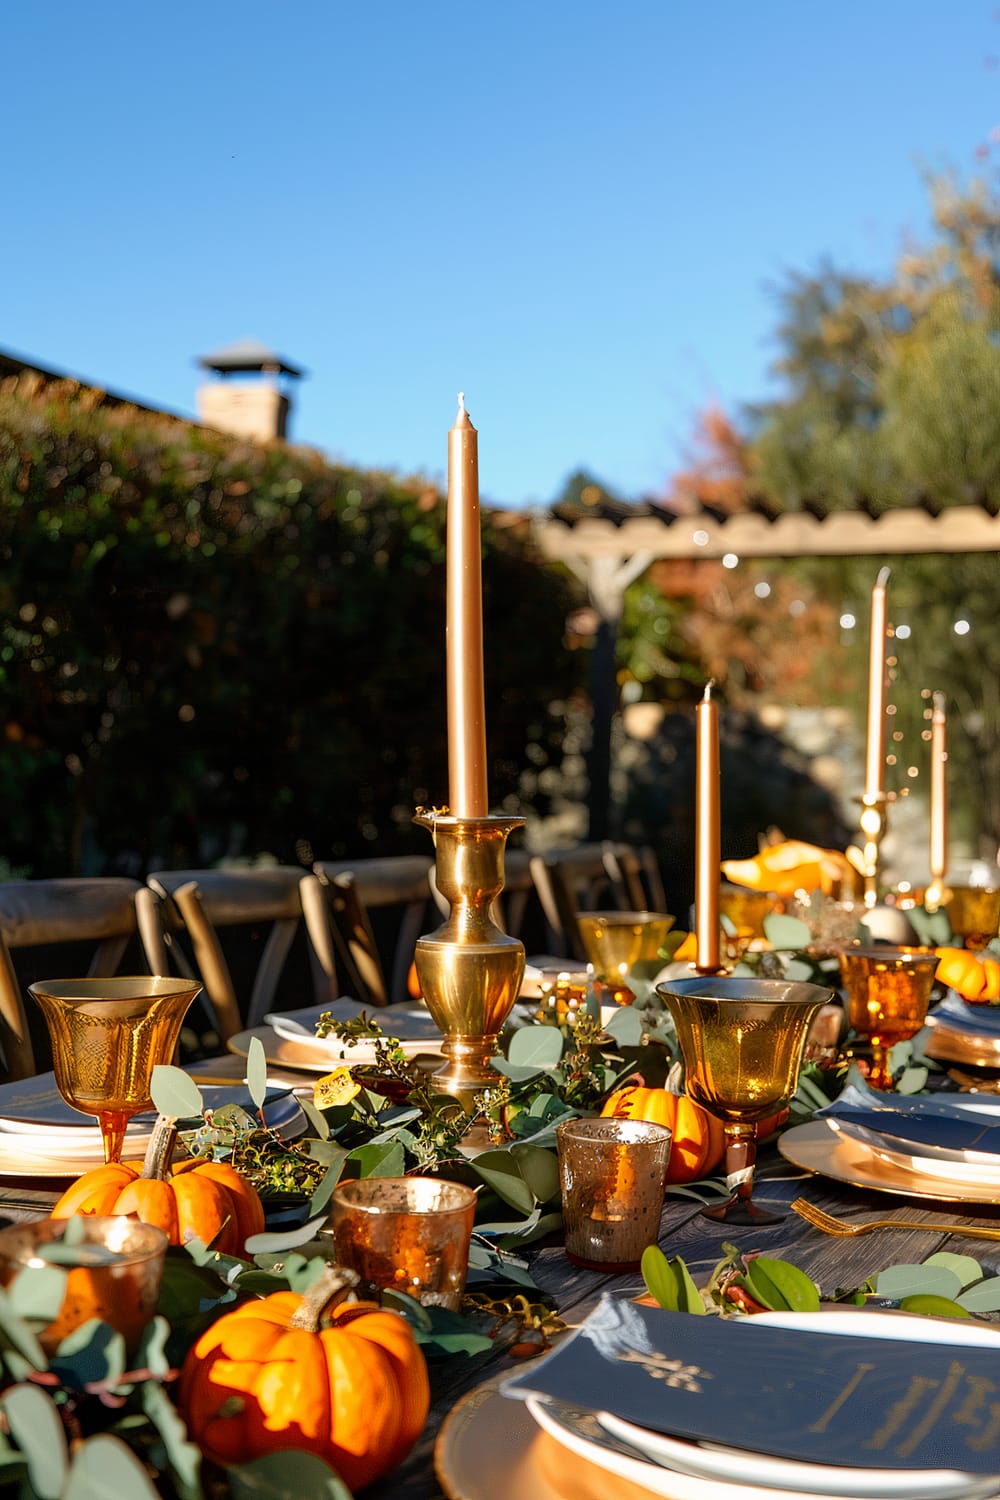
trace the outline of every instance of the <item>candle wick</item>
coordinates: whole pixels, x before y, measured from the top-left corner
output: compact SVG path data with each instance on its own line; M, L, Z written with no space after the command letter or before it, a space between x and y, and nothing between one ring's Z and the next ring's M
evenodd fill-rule
M458 392L458 408L460 414L466 411L464 392Z
M885 566L879 572L877 576L876 586L880 588L885 588L891 574L891 567Z
M713 678L706 683L703 696L703 702L711 702L711 692L717 680Z

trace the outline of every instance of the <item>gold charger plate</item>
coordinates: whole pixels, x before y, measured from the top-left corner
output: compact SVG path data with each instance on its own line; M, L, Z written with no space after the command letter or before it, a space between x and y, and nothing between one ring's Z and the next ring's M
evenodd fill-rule
M591 1465L538 1429L524 1402L507 1399L499 1394L499 1384L512 1373L507 1370L497 1373L457 1403L443 1423L435 1445L435 1469L442 1488L449 1500L612 1500L657 1500L649 1490Z
M954 1182L894 1165L881 1159L863 1142L835 1132L821 1119L784 1131L777 1143L780 1154L793 1165L853 1186L890 1192L909 1197L972 1204L1000 1204L1000 1185L992 1189L981 1184Z
M948 1061L971 1066L995 1068L1000 1067L1000 1038L983 1034L974 1034L961 1030L949 1028L946 1023L940 1022L933 1027L924 1048L927 1057L941 1061Z

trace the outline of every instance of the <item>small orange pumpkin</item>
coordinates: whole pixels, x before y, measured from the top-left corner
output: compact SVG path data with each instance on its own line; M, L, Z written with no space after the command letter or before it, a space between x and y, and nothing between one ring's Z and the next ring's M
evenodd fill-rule
M725 1152L725 1139L722 1123L687 1095L671 1093L666 1089L629 1085L612 1093L602 1109L602 1116L634 1119L661 1124L671 1129L672 1135L666 1182L681 1183L699 1180L710 1174L722 1162Z
M210 1460L225 1466L289 1448L303 1449L327 1461L353 1492L387 1473L402 1461L423 1429L429 1407L429 1384L423 1355L405 1319L372 1303L334 1303L357 1278L331 1265L304 1297L283 1291L243 1305L218 1319L188 1352L181 1375L177 1400L192 1438Z
M158 1117L141 1170L130 1162L109 1163L86 1172L61 1195L52 1212L53 1218L66 1218L78 1213L101 1216L130 1214L165 1231L170 1243L179 1246L194 1235L224 1254L242 1256L247 1238L265 1229L264 1211L258 1194L250 1181L225 1163L191 1159L169 1167L177 1132L176 1122L165 1116Z

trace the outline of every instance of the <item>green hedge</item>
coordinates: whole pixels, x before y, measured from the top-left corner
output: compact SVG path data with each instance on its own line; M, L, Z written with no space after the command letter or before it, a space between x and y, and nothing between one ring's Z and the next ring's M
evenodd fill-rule
M447 801L444 653L444 505L430 484L332 467L319 454L281 444L258 446L128 407L105 405L94 391L24 376L0 386L0 681L4 742L0 773L5 835L0 850L11 868L38 875L202 864L265 852L287 861L427 848L427 836L409 823L416 803ZM582 661L562 643L571 585L535 555L526 522L495 530L488 521L484 537L484 617L492 805L520 812L524 785L533 786L532 811L547 811L536 770L558 756L562 727L549 706L573 690Z

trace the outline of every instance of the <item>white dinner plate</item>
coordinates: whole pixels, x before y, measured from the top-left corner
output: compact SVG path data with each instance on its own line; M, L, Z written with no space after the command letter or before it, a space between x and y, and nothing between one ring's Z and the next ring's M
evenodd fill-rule
M914 1157L912 1168L905 1169L880 1157L864 1142L832 1129L832 1117L817 1119L783 1132L777 1142L779 1153L795 1166L853 1186L878 1190L915 1198L970 1204L1000 1204L1000 1178L994 1185L940 1177L920 1170Z
M905 1150L899 1138L892 1138L858 1124L846 1117L831 1115L826 1117L834 1131L867 1145L876 1157L906 1172L915 1172L949 1181L1000 1188L1000 1158L983 1153L946 1151L942 1148L924 1147L912 1142L912 1151Z
M604 1428L666 1468L710 1479L752 1483L784 1491L797 1489L820 1496L878 1496L893 1500L966 1500L970 1497L995 1495L1000 1482L997 1478L951 1470L878 1470L803 1463L714 1445L688 1442L656 1433L602 1411L598 1418ZM789 1329L852 1336L889 1338L894 1340L968 1345L1000 1349L1000 1332L981 1323L970 1325L957 1321L948 1325L913 1316L847 1309L841 1312L799 1314L769 1313L738 1321L750 1333L758 1322Z
M374 1043L361 1041L351 1046L338 1037L333 1035L323 1037L303 1031L275 1016L270 1023L277 1036L296 1045L308 1048L328 1061L331 1066L341 1063L370 1063L375 1061L376 1055ZM440 1033L434 1039L414 1040L398 1039L401 1050L409 1057L434 1049L435 1041L440 1044Z
M668 1500L779 1500L775 1487L740 1482L735 1485L718 1478L686 1473L651 1462L601 1428L594 1412L579 1412L555 1402L529 1396L525 1403L539 1427L572 1453L616 1478L635 1484L650 1494ZM806 1490L785 1490L780 1491L780 1500L814 1500ZM873 1489L862 1496L852 1495L849 1500L883 1500ZM843 1494L835 1497L828 1495L826 1500L848 1500ZM616 1492L610 1487L607 1492L609 1499Z

